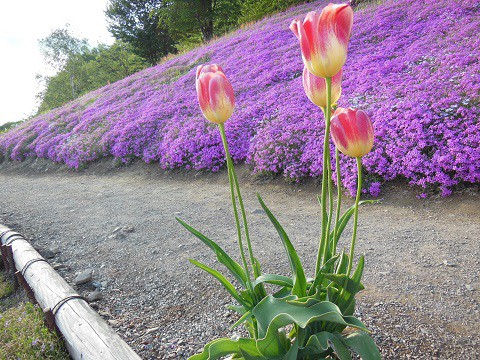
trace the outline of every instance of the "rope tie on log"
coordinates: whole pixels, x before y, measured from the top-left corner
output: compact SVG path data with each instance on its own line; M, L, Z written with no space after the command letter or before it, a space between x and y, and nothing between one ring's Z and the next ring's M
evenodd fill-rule
M63 336L56 323L55 318L56 315L62 306L69 301L74 299L78 299L83 300L88 304L88 300L84 297L80 295L71 295L61 300L54 305L53 308L47 308L43 310L45 315L48 328L52 331L56 331L59 336Z
M9 230L10 231L5 231L1 234L0 239L4 237L7 233L11 233L4 240L5 245L11 245L12 242L20 238L23 239L23 237L20 233ZM10 239L16 236L17 238L9 242Z
M2 244L1 244L0 248L2 260L2 263L7 273L10 272L10 265L8 261L7 250L6 246Z
M42 258L36 258L28 261L27 262L23 267L21 271L22 278L23 276L24 278L27 268L34 263L39 262L44 262L48 263L48 261L46 259Z
M19 239L23 239L23 236L19 233L9 229L1 232L0 234L1 254L4 267L7 273L14 272L15 268L13 258L13 254L10 246L15 240ZM2 238L9 233L10 233L5 240L5 244L2 243ZM19 285L14 277L14 283L15 288ZM17 237L10 241L9 241L12 237Z
M32 303L37 303L33 289L30 286L26 280L23 273L20 271L15 272L15 273L17 280L23 287L26 291L28 297Z
M13 254L12 250L11 245L15 240L24 240L23 236L19 233L11 230L6 230L8 231L3 231L0 235L0 244L2 239L6 234L11 233L4 240L4 244L1 245L2 258L4 265L5 269L8 273L12 272L13 274L15 271L15 264L13 258ZM18 283L14 277L14 282L15 290L18 286Z
M2 268L4 268L8 273L9 267L9 266L7 263L6 250L1 240L5 234L6 234L12 230L8 229L1 232L0 233L0 247L2 259Z
M7 246L7 243L1 245L1 251L2 261L4 265L5 269L7 273L11 274L14 285L14 290L18 290L19 283L17 279L18 278L14 276L16 270L13 255L11 244L14 240L21 239L17 237L17 238L13 239ZM10 236L6 238L10 240ZM13 237L16 234L12 234Z
M9 246L10 247L14 241L19 240L26 240L23 237L15 235L11 236L9 236L7 241L5 242L5 246ZM14 237L12 236L16 236L15 238L11 239L11 237Z

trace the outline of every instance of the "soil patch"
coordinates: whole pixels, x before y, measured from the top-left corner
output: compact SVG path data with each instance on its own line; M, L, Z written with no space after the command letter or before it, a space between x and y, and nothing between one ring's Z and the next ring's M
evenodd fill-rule
M112 161L97 162L79 173L40 159L20 163L3 162L0 166L0 221L25 235L35 246L50 250L54 255L50 260L64 278L82 294L88 294L98 288L104 297L94 303L100 313L144 359L186 358L201 349L205 343L220 336L233 336L229 328L237 317L225 308L231 300L216 281L190 264L187 258L194 258L216 268L213 253L174 221L179 217L222 245L234 258L238 254L226 173L164 172L158 166L136 163L120 168ZM367 324L386 359L476 359L480 356L480 249L478 235L480 231L480 194L471 189L447 198L417 199L415 192L403 184L395 183L386 186L380 203L361 207L356 254L366 254L366 265L364 279L365 290L358 296L358 316ZM254 250L265 271L288 274L288 263L274 228L260 209L256 196L257 191L288 232L308 272L313 270L319 233L319 206L315 197L321 190L313 180L305 184L289 185L279 178L266 182L252 179L247 166L238 166ZM75 275L87 269L94 269L93 283L75 286ZM340 246L348 247L350 232L348 228ZM345 200L347 206L354 202L349 198Z

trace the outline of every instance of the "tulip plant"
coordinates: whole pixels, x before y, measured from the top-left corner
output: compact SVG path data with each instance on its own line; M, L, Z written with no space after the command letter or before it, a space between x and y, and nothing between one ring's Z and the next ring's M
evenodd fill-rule
M364 359L380 359L380 354L365 325L353 315L355 307L355 295L363 289L361 279L364 267L364 256L360 257L354 271L353 265L358 215L362 185L362 171L361 158L370 151L373 145L373 126L367 115L360 110L338 108L332 117L332 106L340 98L342 70L347 56L347 48L353 21L353 12L350 6L329 4L322 12L310 12L303 22L294 19L290 27L299 40L304 64L303 85L308 98L323 111L325 120L323 175L320 200L322 224L314 274L311 278L306 276L300 259L286 232L258 194L258 200L275 228L284 247L291 267L291 277L273 274L263 274L260 265L253 252L246 215L238 181L230 155L224 125L233 113L235 101L233 87L218 64L199 66L196 75L196 85L199 104L204 115L209 121L218 124L225 152L231 197L240 253L241 263L237 263L218 244L184 222L177 219L184 227L209 247L215 254L218 260L238 282L236 287L220 272L192 259L192 263L216 278L238 303L229 308L239 313L239 319L231 328L244 325L250 337L235 339L217 339L206 345L202 353L192 356L192 360L217 359L227 356L236 359L352 359L352 352ZM354 205L341 215L341 200L339 152L356 158L358 167L357 197ZM349 252L337 252L337 245L345 228L352 216L354 217L353 231ZM335 212L334 207L332 173L330 150L330 134L336 147L337 198ZM272 295L267 293L263 284L270 284L278 287Z

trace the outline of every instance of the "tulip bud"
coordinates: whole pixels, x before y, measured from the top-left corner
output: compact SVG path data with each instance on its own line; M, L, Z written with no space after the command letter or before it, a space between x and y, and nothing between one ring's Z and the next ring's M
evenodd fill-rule
M327 105L326 102L326 82L325 78L318 77L310 73L306 67L304 67L302 79L304 89L308 98L310 99L310 101L321 108L325 109ZM341 91L342 69L332 78L332 104L336 103L340 97Z
M367 154L373 147L374 136L372 123L366 113L361 110L338 108L335 112L330 124L330 129L333 140L337 148L345 155L358 158Z
M303 22L297 19L291 23L290 28L299 40L301 48L303 61L310 73L322 78L332 77L337 74L346 62L347 54L347 48L353 22L353 9L347 4L330 4L323 9L321 13L315 12L309 12Z
M235 101L233 89L230 83L227 79L220 66L214 64L212 65L202 65L197 68L196 77L196 88L200 107L204 116L210 121L218 124L222 124L231 117L234 109Z

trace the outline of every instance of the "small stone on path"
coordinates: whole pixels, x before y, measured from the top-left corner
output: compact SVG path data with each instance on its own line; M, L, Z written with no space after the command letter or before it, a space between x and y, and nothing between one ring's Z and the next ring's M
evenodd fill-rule
M99 300L103 298L103 294L100 291L96 290L87 295L86 298L88 302L91 302Z
M56 254L55 251L49 249L39 248L35 248L40 255L44 258L46 259L50 259L54 258Z
M153 327L155 328L151 328L147 329L144 335L148 335L149 334L155 332L159 330L159 327Z
M252 210L251 213L254 214L266 214L264 210L262 209L254 209L256 210Z
M88 269L78 274L75 279L75 285L79 285L90 282L92 280L93 274L93 269Z
M458 266L454 263L448 260L444 260L443 263L446 266L451 267L455 267Z

